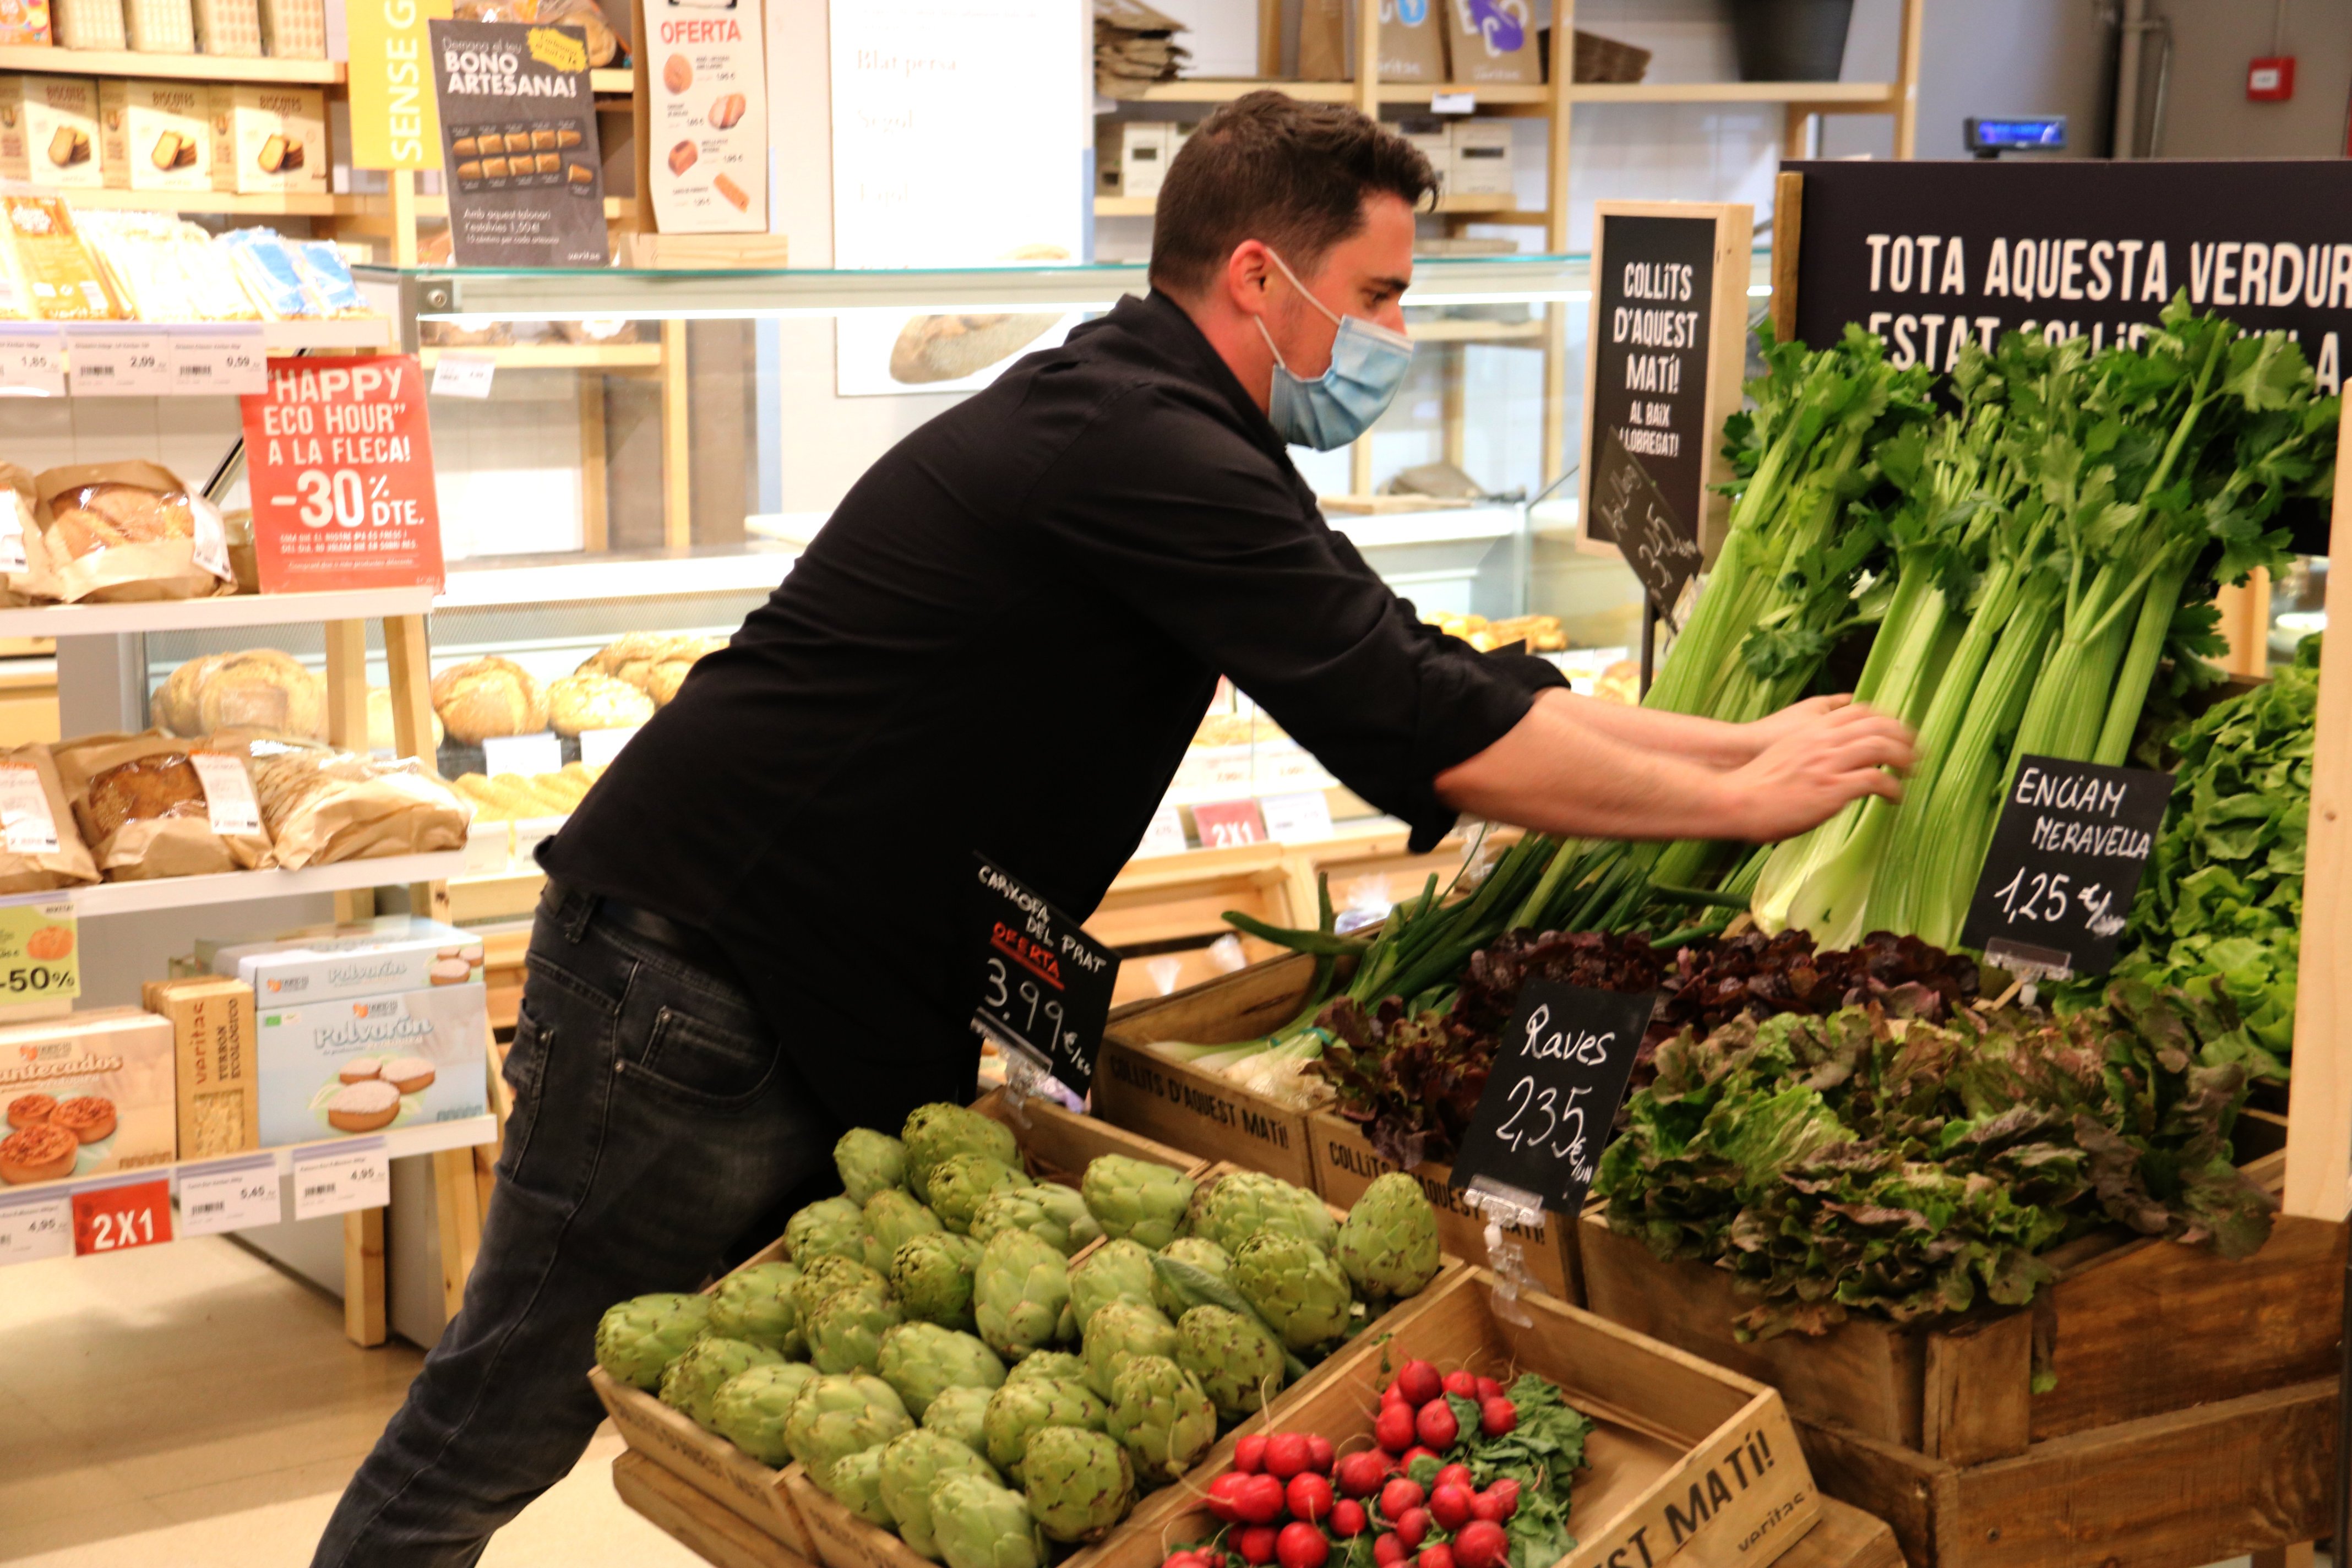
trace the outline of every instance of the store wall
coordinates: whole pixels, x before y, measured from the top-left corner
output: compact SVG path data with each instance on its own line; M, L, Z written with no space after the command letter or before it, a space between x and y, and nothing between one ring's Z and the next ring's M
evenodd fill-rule
M2272 54L2274 6L2253 0L2151 0L2151 9L2170 23L2175 47L2168 108L2158 150L2165 156L2214 158L2336 156L2345 151L2347 103L2352 98L2352 0L2293 0L2285 6L2281 51L2296 57L2295 96L2285 103L2250 102L2243 92L2249 62ZM2144 71L2143 97L2152 113L2158 63L2151 58Z
M1966 156L1962 122L1969 116L2065 114L2070 118L2070 156L2105 156L2108 146L2112 31L2103 18L2107 0L1931 0L1925 9L1916 155L1942 159ZM1900 0L1857 0L1843 74L1844 80L1890 79L1897 66ZM1892 120L1874 117L1832 117L1823 128L1823 156L1892 156ZM2204 0L2214 10L2260 11L2267 19L2271 7L2256 0ZM2175 7L2181 0L2157 0L2157 4Z

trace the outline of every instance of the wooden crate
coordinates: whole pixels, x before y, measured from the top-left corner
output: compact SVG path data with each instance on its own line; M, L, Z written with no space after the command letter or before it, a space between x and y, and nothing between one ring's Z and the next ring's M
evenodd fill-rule
M1491 1273L1466 1268L1435 1284L1390 1331L1365 1335L1270 1415L1269 1429L1318 1432L1345 1449L1369 1436L1378 1390L1403 1360L1417 1357L1506 1376L1530 1370L1559 1383L1570 1403L1600 1422L1588 1445L1589 1468L1576 1479L1569 1527L1580 1543L1559 1568L1654 1568L1678 1557L1694 1565L1771 1564L1812 1529L1821 1513L1819 1499L1788 1415L1777 1392L1549 1298L1524 1299L1531 1327L1505 1322L1490 1311ZM1205 1538L1218 1527L1189 1484L1155 1516L1143 1511L1098 1548L1102 1568L1155 1568L1171 1544ZM1228 1446L1187 1478L1204 1487L1230 1465Z
M725 1510L708 1508L700 1492L639 1453L630 1450L614 1458L613 1469L614 1489L625 1503L686 1547L720 1568L815 1568L809 1559Z

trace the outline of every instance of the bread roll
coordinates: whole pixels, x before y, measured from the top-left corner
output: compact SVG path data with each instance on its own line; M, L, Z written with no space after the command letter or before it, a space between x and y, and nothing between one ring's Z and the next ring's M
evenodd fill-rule
M904 384L921 384L961 379L1009 357L1051 329L1062 318L1053 313L965 314L918 316L908 321L892 350L888 367L891 379Z
M586 730L625 728L641 724L653 716L656 701L636 686L606 675L590 672L571 675L552 682L548 690L549 708L557 734L574 737Z
M435 678L431 689L433 706L451 736L467 744L477 744L489 737L533 733L548 729L549 710L546 693L535 678L513 661L493 656L453 666Z

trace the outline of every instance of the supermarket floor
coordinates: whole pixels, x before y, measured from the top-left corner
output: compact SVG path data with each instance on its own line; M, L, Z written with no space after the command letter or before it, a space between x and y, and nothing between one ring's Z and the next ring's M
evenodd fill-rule
M423 1356L404 1342L361 1352L342 1336L341 1304L224 1238L205 1237L109 1256L19 1265L0 1272L0 1562L63 1568L302 1568L344 1483L400 1401ZM702 1562L621 1504L608 1474L621 1443L606 1425L576 1470L494 1540L485 1568L684 1568Z

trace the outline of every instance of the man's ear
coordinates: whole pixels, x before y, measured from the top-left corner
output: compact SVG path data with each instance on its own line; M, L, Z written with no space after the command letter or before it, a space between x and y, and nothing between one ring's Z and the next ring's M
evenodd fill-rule
M1251 238L1239 244L1228 258L1223 282L1230 303L1242 314L1253 316L1263 314L1266 305L1272 268L1269 253L1261 242Z

